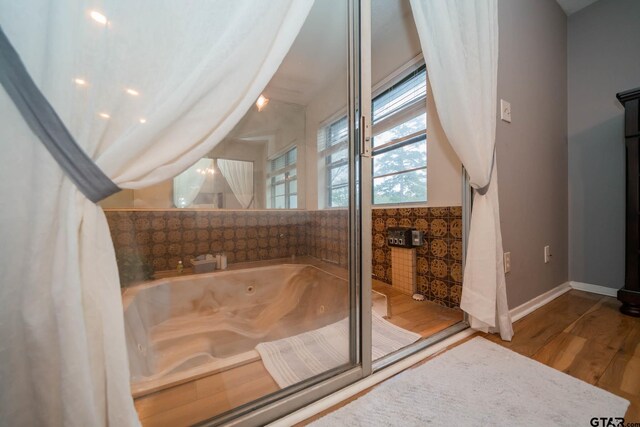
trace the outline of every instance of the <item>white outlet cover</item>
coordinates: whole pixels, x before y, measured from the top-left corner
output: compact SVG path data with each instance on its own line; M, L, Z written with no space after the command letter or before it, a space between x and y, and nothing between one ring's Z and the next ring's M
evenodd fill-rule
M506 122L511 123L511 104L507 101L506 101L502 99L500 101L501 121L502 120Z

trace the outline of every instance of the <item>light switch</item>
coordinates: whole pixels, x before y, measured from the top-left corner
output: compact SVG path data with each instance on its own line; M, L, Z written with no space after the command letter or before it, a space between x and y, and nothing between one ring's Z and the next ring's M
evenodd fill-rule
M504 255L504 263L503 261L504 267L504 271L505 273L509 273L511 270L511 260L510 256L511 256L510 252L505 252Z
M505 121L506 122L511 123L511 106L509 102L502 99L500 101L501 116L501 120Z

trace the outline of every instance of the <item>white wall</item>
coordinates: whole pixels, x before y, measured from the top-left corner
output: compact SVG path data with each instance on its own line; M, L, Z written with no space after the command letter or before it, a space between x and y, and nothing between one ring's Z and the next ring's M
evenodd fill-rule
M509 307L515 307L567 281L567 221L567 83L566 16L555 0L499 0L499 32L498 98L510 101L512 108L512 123L497 120L496 139L500 210L504 251L511 251L511 272L506 276ZM553 260L545 265L543 247L550 244Z
M615 97L616 93L640 86L640 0L601 0L568 17L568 99L569 109L568 126L569 148L569 275L571 280L615 288L623 288L625 276L625 164L624 109Z

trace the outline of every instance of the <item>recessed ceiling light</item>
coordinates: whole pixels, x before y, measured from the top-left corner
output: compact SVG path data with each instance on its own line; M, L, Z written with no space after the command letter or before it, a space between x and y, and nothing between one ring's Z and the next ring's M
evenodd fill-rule
M265 96L261 94L256 102L256 106L257 106L259 112L263 110L269 102L269 99L265 97Z
M78 78L74 79L74 81L77 85L82 86L88 85L87 84L87 82L83 79L81 78Z
M99 113L99 116L105 119L109 119L110 117L110 115L106 113Z
M139 123L144 124L146 123L146 119L144 118L140 118L139 121Z
M126 92L129 94L133 96L138 96L139 94L139 92L133 89L129 88L128 89L127 87Z
M90 16L93 20L102 25L106 25L108 22L107 17L101 13L96 11L90 11Z

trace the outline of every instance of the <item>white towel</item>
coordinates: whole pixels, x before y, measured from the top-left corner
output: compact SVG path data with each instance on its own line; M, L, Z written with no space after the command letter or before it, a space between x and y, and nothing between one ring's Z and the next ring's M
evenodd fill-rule
M349 328L348 317L340 321L321 328L283 339L259 344L256 347L266 368L279 386L283 388L345 364L349 362ZM406 330L390 323L374 312L372 318L372 337L373 343L372 356L375 360L412 343L420 339L421 335Z

